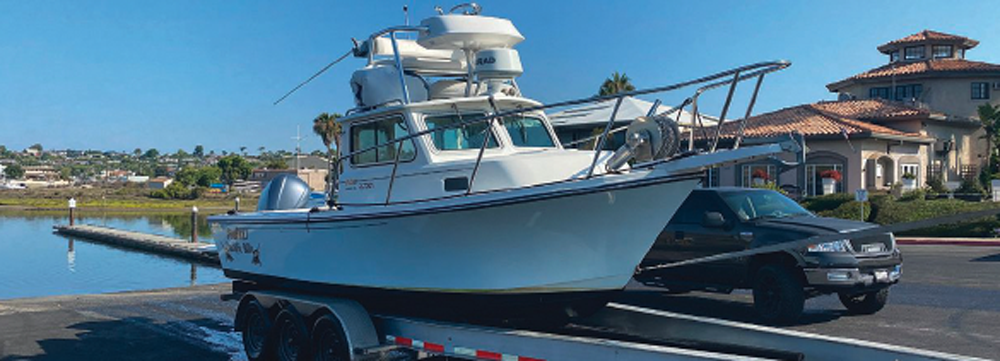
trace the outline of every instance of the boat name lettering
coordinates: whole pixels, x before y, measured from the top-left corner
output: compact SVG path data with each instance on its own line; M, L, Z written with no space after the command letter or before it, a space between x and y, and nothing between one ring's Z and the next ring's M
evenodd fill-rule
M246 240L248 237L248 233L246 229L242 228L236 228L232 229L228 229L226 235L227 239L232 240Z
M359 181L355 179L344 180L344 189L345 191L374 189L375 187L374 183L369 181Z

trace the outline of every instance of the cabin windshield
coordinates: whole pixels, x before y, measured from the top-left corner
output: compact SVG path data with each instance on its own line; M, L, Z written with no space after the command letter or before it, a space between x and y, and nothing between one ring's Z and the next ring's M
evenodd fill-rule
M478 149L482 147L488 124L487 122L481 122L456 128L442 129L432 133L432 138L434 146L439 150L453 150ZM484 116L484 114L478 113L469 114L455 115L429 116L424 119L428 130L432 130L449 126L465 120L475 119ZM495 135L490 137L488 148L496 148L497 144Z
M540 118L529 116L515 115L503 118L503 123L515 147L556 147L548 130Z

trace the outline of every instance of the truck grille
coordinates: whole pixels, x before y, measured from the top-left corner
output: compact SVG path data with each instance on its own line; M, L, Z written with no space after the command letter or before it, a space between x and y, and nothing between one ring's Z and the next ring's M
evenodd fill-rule
M873 236L850 240L851 246L855 253L862 254L882 254L891 252L895 249L894 239L891 233L886 233L881 235Z

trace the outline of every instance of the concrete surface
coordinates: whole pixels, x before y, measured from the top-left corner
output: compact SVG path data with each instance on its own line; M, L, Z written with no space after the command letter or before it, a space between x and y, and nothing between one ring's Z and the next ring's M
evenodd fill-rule
M229 291L229 284L112 294L0 300L0 360L244 360L239 334L231 331L235 301L221 302L218 296ZM848 316L834 296L825 296L810 300L802 323L788 328L804 331L987 358L1000 358L1000 247L902 246L904 257L904 281L892 289L889 304L881 313L868 316ZM629 292L619 302L685 313L755 323L749 292L741 292L730 295L699 293L668 296L655 292Z

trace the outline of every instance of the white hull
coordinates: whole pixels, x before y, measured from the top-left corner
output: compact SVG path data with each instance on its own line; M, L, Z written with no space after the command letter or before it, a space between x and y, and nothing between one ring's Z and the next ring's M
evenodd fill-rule
M678 177L652 176L650 171L635 174L606 177L412 204L307 214L303 212L221 217L213 220L222 226L216 235L222 265L228 274L257 275L310 283L375 289L445 293L508 294L620 290L625 285L667 221L698 182L696 173Z

